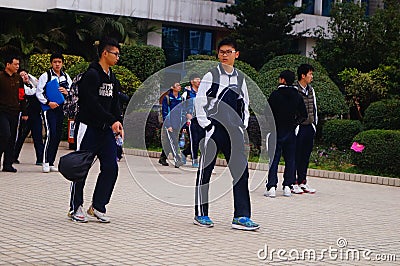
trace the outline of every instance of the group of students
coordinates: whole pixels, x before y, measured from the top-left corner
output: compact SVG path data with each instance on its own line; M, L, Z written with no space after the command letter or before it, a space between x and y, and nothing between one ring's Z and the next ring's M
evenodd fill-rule
M247 157L245 151L244 132L248 126L249 116L249 97L246 82L242 74L234 68L235 59L239 57L238 45L234 39L226 38L219 42L217 49L219 64L204 75L201 81L199 75L191 75L190 85L181 96L181 86L176 82L163 100L162 109L163 121L163 138L166 142L159 163L167 166L167 156L171 151L174 156L175 167L180 167L185 161L187 155L192 155L192 166L197 168L193 224L205 227L213 227L214 223L209 216L209 204L208 200L209 184L219 150L225 155L233 181L234 211L231 228L251 231L259 229L260 225L251 220L251 206L248 184L249 174ZM99 158L100 170L90 206L87 211L83 211L83 191L86 179L71 183L70 206L68 217L75 221L84 223L88 221L87 215L95 217L99 222L109 223L110 219L106 214L106 208L114 188L118 174L116 137L124 138L124 132L118 94L121 87L110 67L118 63L120 47L116 40L105 38L99 44L97 48L99 60L92 63L82 77L79 86L79 111L76 117L75 136L77 150L87 150L92 152ZM276 139L275 154L270 154L271 160L265 195L273 197L277 184L277 167L282 152L286 163L284 178L284 193L316 192L306 183L306 174L316 128L317 116L315 93L310 84L313 77L313 67L309 65L301 65L298 70L298 82L294 84L294 72L283 71L279 77L280 86L272 94L268 101L273 113L277 130L269 139ZM60 120L63 116L61 106L45 97L44 90L47 80L58 79L61 93L67 95L71 82L69 76L61 71L63 60L62 55L51 55L50 78L46 72L39 78L36 94L37 99L41 104L51 107L43 113L49 140L45 143L43 158L43 171L55 171L54 161L57 150L50 150L59 144ZM25 107L18 97L18 86L22 84L22 80L14 75L18 69L18 62L6 60L6 71L0 73L0 93L12 95L12 104L5 105L0 97L0 135L8 138L0 138L1 153L7 151L10 138L16 124L18 112L22 109L22 114L27 120ZM180 154L178 146L178 135L184 123L192 144ZM12 164L6 155L2 169L7 171ZM200 160L196 158L200 148Z
M283 196L291 196L292 194L315 193L316 189L310 187L306 179L309 160L312 151L317 122L317 109L315 92L310 84L313 79L313 74L314 68L308 64L302 64L297 68L298 81L295 83L295 73L289 70L285 70L281 72L278 78L279 85L277 89L273 91L268 99L269 106L274 117L275 125L275 130L271 132L268 139L269 147L275 143L275 149L269 149L270 162L267 182L264 194L267 197L276 197L276 191L278 180L277 172L280 159L282 154L285 162L285 167L282 184L283 188Z
M2 138L1 143L1 156L4 152L3 168L2 171L7 172L18 172L12 164L19 164L19 156L25 139L30 131L33 139L36 157L36 165L42 166L43 172L58 171L54 163L59 144L61 139L62 127L64 116L62 104L49 101L46 95L46 84L53 79L58 79L59 90L64 96L68 95L69 88L72 82L70 77L62 69L64 58L62 54L55 53L50 56L51 69L44 73L37 79L24 69L19 69L19 58L16 56L9 56L6 60L6 65L5 69L1 74L2 83L0 88L2 97L0 105L1 133ZM43 130L43 124L46 132L46 138L44 141L42 136Z
M198 157L199 145L200 140L204 137L204 131L199 125L195 116L194 101L197 95L200 83L200 76L196 73L192 73L189 78L190 81L190 85L186 87L183 93L181 93L181 87L180 83L174 83L168 92L163 96L161 109L163 121L162 139L163 149L159 161L160 164L164 166L168 166L167 157L169 153L172 153L174 159L175 167L178 168L187 163L186 157L190 155L192 160L192 167L197 168L199 167ZM188 134L189 140L187 144L185 136L182 144L178 143L178 139L183 135ZM180 151L180 146L184 149Z

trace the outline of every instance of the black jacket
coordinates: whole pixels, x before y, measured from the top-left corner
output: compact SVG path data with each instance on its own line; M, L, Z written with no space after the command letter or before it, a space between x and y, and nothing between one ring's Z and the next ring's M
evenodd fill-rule
M294 130L296 126L307 118L307 112L303 98L299 94L296 88L291 86L279 85L277 90L273 91L269 97L268 102L272 111L275 120L276 130L279 132L291 130Z
M95 62L90 64L90 66L81 79L79 85L79 93L78 98L79 112L77 118L78 121L91 126L104 129L108 128L117 121L121 121L121 113L118 93L120 89L116 77L110 68L110 75L108 76L103 70L99 63Z

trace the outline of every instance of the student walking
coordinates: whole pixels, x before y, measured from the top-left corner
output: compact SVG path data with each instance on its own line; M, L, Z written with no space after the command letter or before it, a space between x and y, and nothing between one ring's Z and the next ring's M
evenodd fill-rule
M201 81L199 75L195 73L190 75L189 82L190 80L190 86L186 87L182 97L184 103L184 107L186 114L187 123L185 128L188 132L189 136L189 145L183 150L181 155L183 164L186 164L186 156L191 155L192 163L192 167L197 168L199 167L198 158L199 144L201 139L203 139L205 135L204 129L199 125L196 117L195 116L194 102L197 95L198 89Z
M238 49L235 39L223 39L218 46L218 56L220 64L205 75L201 81L195 104L197 118L199 125L205 129L205 144L200 146L201 151L200 164L197 173L195 196L195 213L194 224L211 228L214 224L208 215L208 201L209 183L216 160L218 151L222 151L227 161L233 180L234 215L231 228L243 230L257 230L260 226L250 219L251 211L248 183L249 174L247 157L245 153L244 142L244 131L248 125L249 113L248 107L249 101L246 83L244 79L233 66L235 60L239 55ZM214 145L210 144L212 139L216 146L216 152Z
M43 159L44 146L42 132L42 109L39 101L36 96L36 87L38 83L37 79L31 75L26 70L22 69L19 73L23 81L24 85L25 98L27 102L27 108L28 120L20 119L19 124L17 140L15 145L14 158L14 163L19 164L19 160L18 159L24 142L30 131L33 140L36 157L36 165L42 165Z
M181 89L181 85L177 81L170 89L168 94L163 97L162 104L163 128L162 139L163 149L159 161L160 164L164 166L168 166L167 158L170 152L172 154L174 159L175 167L178 168L183 164L180 155L178 142L180 130L182 126L182 117L181 108L182 98L180 93Z
M98 46L98 51L99 61L91 63L88 69L80 80L79 89L79 111L76 118L76 136L77 150L85 150L93 152L99 160L100 164L100 170L92 198L92 202L86 213L96 218L100 222L106 223L110 222L110 218L106 214L106 206L109 202L118 176L117 150L116 139L119 136L124 137L118 93L120 89L115 75L110 68L118 62L120 54L120 47L117 41L113 39L106 38L101 40ZM71 183L70 208L68 215L72 220L79 222L88 222L87 217L83 209L83 194L86 178L81 181Z
M64 56L60 53L53 53L50 57L51 69L42 74L39 78L36 94L36 96L41 103L49 107L43 113L44 123L46 130L46 137L43 158L42 170L44 173L53 172L58 172L58 168L54 164L60 141L61 141L63 119L64 121L63 105L49 100L47 96L46 89L47 83L54 79L58 79L59 89L63 96L67 96L68 92L72 83L70 76L62 70L64 60Z

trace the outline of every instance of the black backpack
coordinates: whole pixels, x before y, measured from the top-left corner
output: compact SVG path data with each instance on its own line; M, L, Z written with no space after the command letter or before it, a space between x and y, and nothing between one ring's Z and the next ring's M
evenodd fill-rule
M73 79L70 90L69 90L68 94L65 98L63 109L64 115L69 118L75 118L75 117L79 110L78 103L78 90L81 78L82 78L85 72L81 72L83 73L80 73Z

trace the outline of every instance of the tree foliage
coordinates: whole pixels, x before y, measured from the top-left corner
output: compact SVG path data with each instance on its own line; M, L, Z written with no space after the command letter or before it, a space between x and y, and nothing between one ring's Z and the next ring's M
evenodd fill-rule
M232 25L221 21L217 22L232 31L232 37L237 38L242 60L248 63L258 70L267 61L275 56L290 53L295 53L298 51L293 46L293 42L296 38L292 31L295 24L300 23L300 21L295 19L302 9L294 6L295 1L279 0L242 0L233 5L227 5L218 11L235 16L237 22Z

